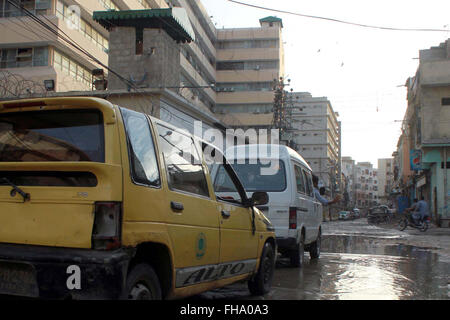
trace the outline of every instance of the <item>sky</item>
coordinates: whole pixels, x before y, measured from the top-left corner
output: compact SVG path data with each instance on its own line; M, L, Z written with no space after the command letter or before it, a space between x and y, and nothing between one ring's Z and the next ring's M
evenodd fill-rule
M247 7L224 0L201 0L217 28L238 28L259 27L259 19L271 15L283 18L283 39L285 50L285 66L286 78L291 79L291 86L295 92L309 92L315 97L328 97L342 124L342 156L350 156L358 162L370 161L377 168L377 159L391 158L401 133L401 124L407 105L405 84L408 78L414 76L419 65L419 51L438 45L450 37L450 0L380 0L376 1L360 0L316 0L312 1L284 0L238 0L241 2L274 9L347 21L362 24L386 27L422 29L438 29L449 30L442 32L393 31L366 28Z

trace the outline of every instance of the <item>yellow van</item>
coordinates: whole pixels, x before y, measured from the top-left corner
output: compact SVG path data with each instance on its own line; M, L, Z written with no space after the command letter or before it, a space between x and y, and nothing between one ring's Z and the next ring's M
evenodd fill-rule
M207 144L186 132L147 115L113 105L105 100L93 98L45 98L0 102L0 294L57 299L171 299L184 297L247 279L252 294L264 294L270 290L277 250L273 225L255 206L267 204L267 194L256 192L250 200L232 168L225 160L224 166L240 197L232 199L216 197L203 150Z

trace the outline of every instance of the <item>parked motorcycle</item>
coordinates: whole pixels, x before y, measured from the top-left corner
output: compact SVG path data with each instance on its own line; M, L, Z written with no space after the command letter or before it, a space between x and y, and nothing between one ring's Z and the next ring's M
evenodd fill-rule
M421 232L425 232L428 230L430 221L430 217L426 217L422 219L417 223L416 224L410 213L408 213L403 217L401 218L398 224L398 229L401 231L405 230L408 226L420 230Z

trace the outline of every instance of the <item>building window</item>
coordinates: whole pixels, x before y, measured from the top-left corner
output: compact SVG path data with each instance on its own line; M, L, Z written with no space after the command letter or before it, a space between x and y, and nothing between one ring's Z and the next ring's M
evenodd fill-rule
M450 106L450 98L446 97L447 98L442 98L442 106Z
M14 2L22 6L29 11L35 14L40 15L48 14L47 10L51 9L51 0L15 0ZM0 0L0 17L10 17L25 16L28 14L24 11L22 11L12 4L7 0Z
M216 91L219 92L223 92L244 91L272 91L272 87L273 83L271 82L243 82L241 83L220 83L216 84Z
M146 0L136 0L146 9L151 9L151 7Z
M35 48L28 48L6 49L0 50L0 69L9 68L22 68L27 67L48 66L48 47L37 47Z
M263 40L257 39L259 40L247 40L225 41L220 41L218 44L218 49L241 49L262 48L279 48L279 41L278 39L270 40Z
M97 0L105 9L109 10L113 10L120 11L120 9L113 1L109 0Z
M444 169L445 164L446 166L447 167L445 168L450 169L450 162L445 162L447 163L441 162L441 169Z
M56 13L57 17L65 21L71 21L73 25L78 26L78 31L82 33L84 37L88 39L104 51L106 52L109 48L109 43L108 39L103 36L92 27L92 25L82 18L78 20L78 17L71 12L66 4L59 0L57 0Z
M143 28L135 28L135 32L136 36L135 37L136 41L135 46L135 54L138 55L142 55L143 53Z
M38 47L33 49L33 66L48 66L48 47Z
M279 69L279 60L267 60L265 61L223 61L217 63L217 71L236 70L254 70L258 71L260 70L275 69Z
M53 62L55 69L63 72L63 73L72 77L77 81L81 82L87 86L92 87L92 74L89 70L78 63L74 60L68 57L56 50L54 50L54 57Z

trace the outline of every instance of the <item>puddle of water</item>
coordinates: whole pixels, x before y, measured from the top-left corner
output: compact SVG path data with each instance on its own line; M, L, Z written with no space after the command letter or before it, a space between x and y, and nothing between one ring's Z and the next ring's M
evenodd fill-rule
M280 260L276 275L276 287L280 293L284 288L293 290L298 293L288 293L286 297L305 299L367 299L374 300L381 299L385 300L406 299L449 299L450 264L441 262L437 254L430 251L430 249L401 244L383 243L380 239L372 238L348 236L331 236L323 238L321 258L317 261L307 261L302 271L287 267L287 262ZM278 294L274 293L273 298L277 298Z
M328 235L323 237L322 246L322 252L335 253L347 253L364 254L387 255L410 257L416 257L421 256L422 258L426 257L434 261L438 259L438 255L430 251L439 248L424 248L401 244L392 244L392 240L401 239L397 237L378 237L346 235Z
M212 299L239 299L312 300L327 299L370 300L425 299L450 299L450 264L438 260L438 256L429 249L400 244L392 244L392 240L366 237L344 236L324 236L320 260L310 260L306 252L303 269L290 267L288 259L278 259L271 292L263 297L253 297L249 295L246 284L237 284L207 293L203 298Z

